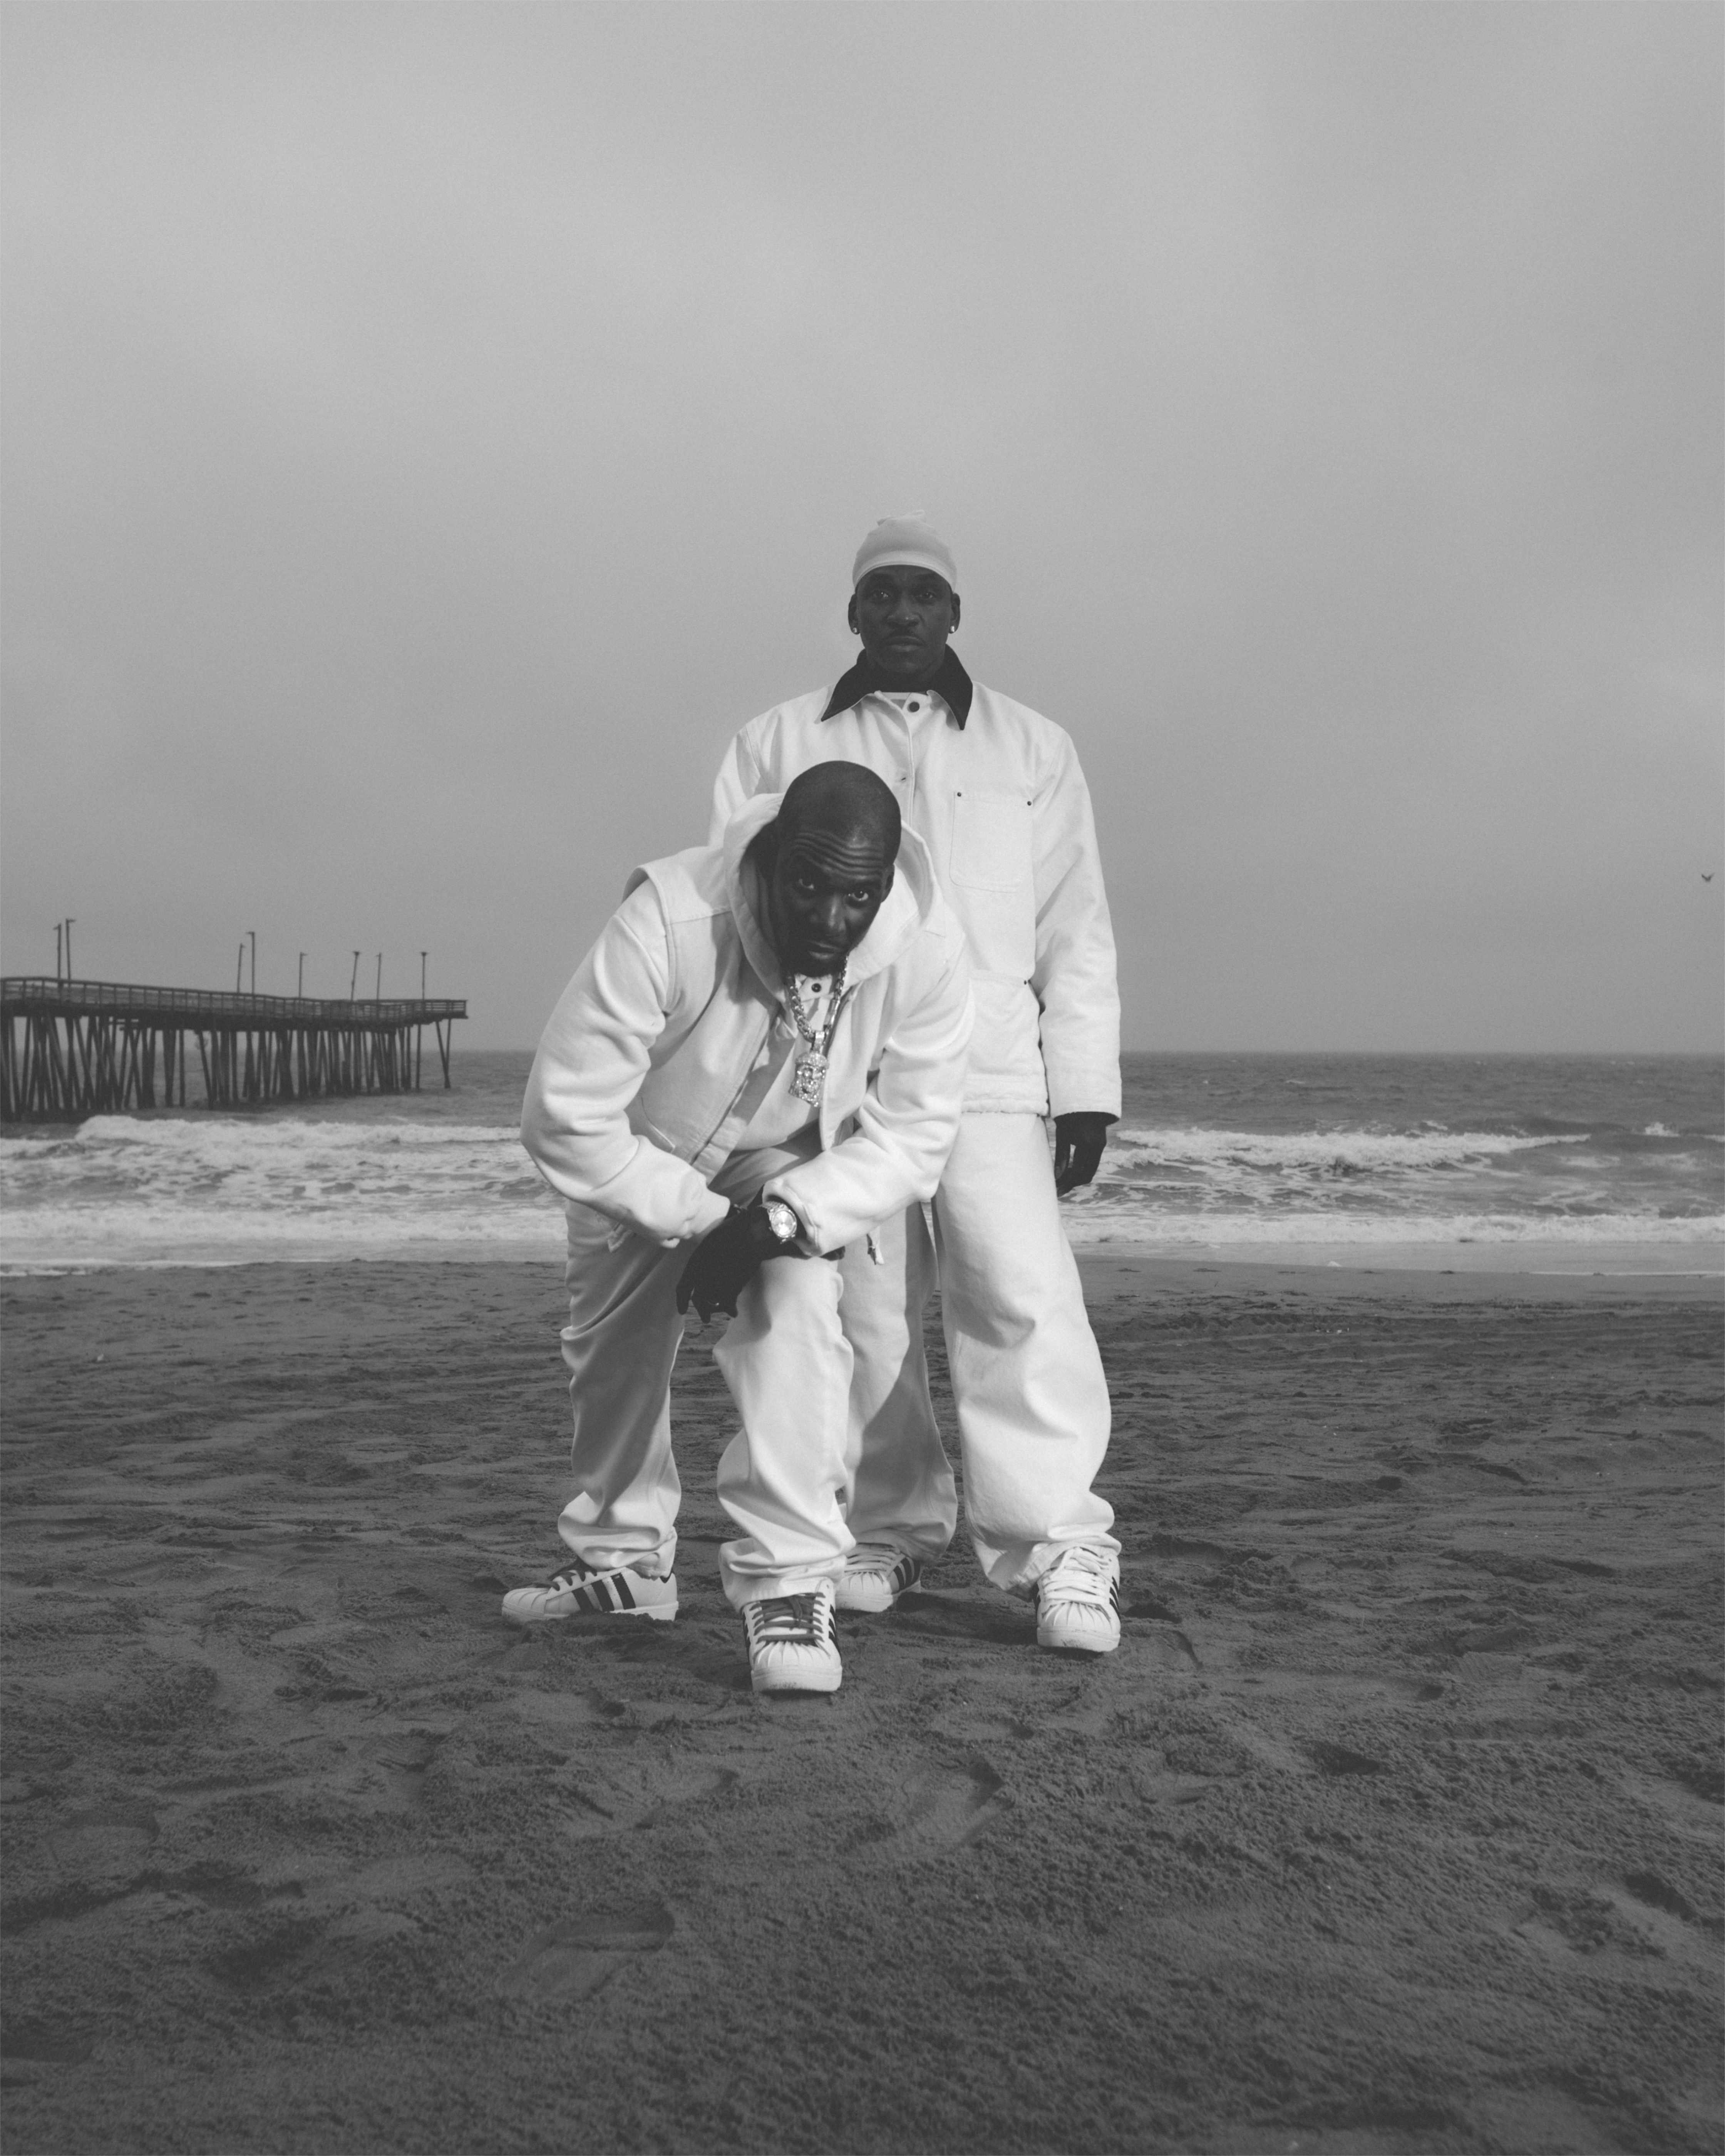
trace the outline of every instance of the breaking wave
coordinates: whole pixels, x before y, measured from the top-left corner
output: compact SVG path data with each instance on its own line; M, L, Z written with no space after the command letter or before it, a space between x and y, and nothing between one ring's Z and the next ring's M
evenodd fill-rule
M490 1090L343 1105L329 1111L112 1116L0 1140L0 1265L27 1270L69 1265L225 1263L266 1260L557 1258L562 1245L561 1207L521 1150L513 1122L524 1067L501 1069ZM1247 1245L1665 1245L1686 1249L1725 1240L1725 1171L1716 1122L1650 1099L1639 1114L1576 1116L1550 1095L1492 1129L1489 1101L1466 1127L1411 1119L1398 1128L1365 1094L1349 1104L1344 1069L1328 1086L1342 1127L1327 1131L1219 1127L1138 1101L1113 1132L1096 1184L1062 1208L1073 1242L1225 1250ZM1261 1065L1245 1075L1263 1091Z

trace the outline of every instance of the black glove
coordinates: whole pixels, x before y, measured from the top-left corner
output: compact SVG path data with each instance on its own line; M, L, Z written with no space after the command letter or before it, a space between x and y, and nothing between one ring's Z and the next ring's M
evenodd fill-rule
M1056 1116L1054 1167L1057 1197L1090 1183L1096 1173L1106 1142L1108 1127L1116 1118L1097 1111L1076 1111Z
M803 1255L794 1245L781 1241L768 1221L764 1199L758 1196L746 1209L733 1204L727 1217L703 1239L683 1269L675 1294L678 1313L685 1313L692 1301L703 1325L717 1312L735 1316L738 1296L765 1260L776 1257Z

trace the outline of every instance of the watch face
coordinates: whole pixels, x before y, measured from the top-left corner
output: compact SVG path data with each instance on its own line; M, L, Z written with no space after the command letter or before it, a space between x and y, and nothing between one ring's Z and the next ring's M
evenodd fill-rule
M798 1221L793 1209L783 1201L769 1200L765 1209L768 1223L775 1235L783 1241L793 1240L798 1230Z

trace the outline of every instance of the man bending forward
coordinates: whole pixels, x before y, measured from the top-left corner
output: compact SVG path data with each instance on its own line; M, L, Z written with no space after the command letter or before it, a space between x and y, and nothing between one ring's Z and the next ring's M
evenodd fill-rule
M530 1076L521 1128L526 1150L567 1204L570 1322L562 1336L574 1411L573 1486L557 1529L572 1559L547 1586L511 1592L504 1612L526 1623L590 1612L674 1618L677 1475L671 1449L667 1389L687 1304L734 1314L716 1355L742 1421L718 1465L717 1496L739 1532L719 1552L724 1593L742 1614L755 1689L835 1691L842 1676L833 1620L836 1582L855 1541L845 1520L855 1465L847 1412L854 1358L839 1314L847 1276L835 1260L937 1187L957 1126L972 1011L963 933L940 896L922 840L904 830L890 788L857 766L829 766L740 808L718 844L642 868L552 1015Z

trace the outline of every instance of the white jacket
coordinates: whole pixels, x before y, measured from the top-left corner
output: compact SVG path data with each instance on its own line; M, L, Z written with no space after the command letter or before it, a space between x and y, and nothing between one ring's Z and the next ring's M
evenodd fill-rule
M944 711L916 737L893 704L873 694L824 719L830 693L819 690L775 707L742 727L730 746L714 788L712 834L721 832L743 801L766 788L783 789L801 770L828 760L867 764L894 788L906 825L927 842L943 893L963 922L971 952L977 1011L965 1098L966 1109L1060 1114L1079 1110L1120 1114L1119 1011L1114 945L1088 792L1069 735L1040 714L963 676L973 697L964 726Z
M521 1141L553 1189L667 1246L704 1234L725 1217L728 1204L706 1183L734 1150L747 1121L747 1083L796 1029L783 1009L780 969L752 901L759 880L742 860L749 841L778 811L778 795L751 800L729 824L722 846L694 849L635 870L619 907L578 969L546 1028L527 1084ZM935 1191L957 1128L972 1009L964 934L940 895L922 841L905 832L894 885L866 936L850 956L819 1116L819 1153L768 1181L802 1216L813 1248L831 1251Z

